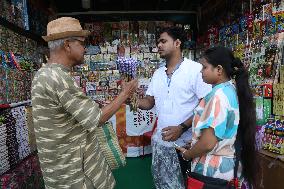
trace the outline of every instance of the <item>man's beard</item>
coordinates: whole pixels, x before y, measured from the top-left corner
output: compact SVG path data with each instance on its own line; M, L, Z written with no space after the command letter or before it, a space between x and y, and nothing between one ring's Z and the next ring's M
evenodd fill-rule
M171 59L169 58L171 57L168 53L167 55L160 56L160 58L164 59L166 62Z
M160 54L160 58L165 59L165 60L169 59L169 55L167 54Z

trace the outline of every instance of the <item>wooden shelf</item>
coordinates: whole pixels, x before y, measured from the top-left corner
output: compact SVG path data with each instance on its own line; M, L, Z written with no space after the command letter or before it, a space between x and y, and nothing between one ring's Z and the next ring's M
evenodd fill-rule
M284 155L282 155L270 152L266 150L260 149L262 150L258 150L260 151L258 152L262 154L273 158L276 159L276 158L283 162L284 162ZM278 157L282 156L281 157L281 158Z
M41 44L46 44L46 42L40 37L42 36L39 36L33 33L18 26L8 21L0 16L0 25L2 25L7 28L21 35L31 39Z

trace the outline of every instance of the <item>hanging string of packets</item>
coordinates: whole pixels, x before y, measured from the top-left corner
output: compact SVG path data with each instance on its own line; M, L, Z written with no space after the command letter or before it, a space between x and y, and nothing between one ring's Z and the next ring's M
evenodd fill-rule
M13 69L20 69L20 67L18 63L17 63L15 59L15 54L14 56L13 52L11 52L5 53L5 52L0 50L1 58L0 56L1 64L4 68L5 68L9 67Z
M136 60L132 58L118 57L116 61L117 65L117 67L121 75L121 76L124 81L129 82L131 80L136 78L137 76L137 68L139 64L140 63Z
M126 82L128 82L140 76L137 75L137 69L139 65L139 62L136 60L132 58L120 57L118 57L116 61L117 67L121 76L122 80L123 80ZM129 103L130 109L130 111L136 112L138 108L138 94L139 93L135 92L130 99L130 105Z

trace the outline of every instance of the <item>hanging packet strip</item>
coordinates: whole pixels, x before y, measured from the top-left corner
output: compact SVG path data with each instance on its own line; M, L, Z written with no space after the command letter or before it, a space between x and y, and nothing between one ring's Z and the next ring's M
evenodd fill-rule
M0 50L1 60L1 66L4 66L2 67L7 68L8 67L6 57L5 52Z
M14 69L18 69L21 70L20 67L17 62L13 53L14 52L10 52L6 54L7 58L8 61L6 62L9 64L7 64L10 68Z
M10 57L10 62L14 64L12 65L16 66L14 67L21 71L20 65L18 63L18 61L17 61L15 56L13 52L9 52L11 53L8 53L8 57Z

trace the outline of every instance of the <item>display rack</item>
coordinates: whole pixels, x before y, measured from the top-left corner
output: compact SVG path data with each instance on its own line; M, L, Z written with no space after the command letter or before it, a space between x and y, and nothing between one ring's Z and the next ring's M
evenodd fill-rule
M11 23L5 19L0 16L0 25L2 25L7 28L19 34L28 38L32 39L40 44L46 45L46 42L39 36L31 32L20 27L15 25L12 23Z
M40 36L29 30L26 30L15 23L11 23L17 17L8 19L2 15L0 17L0 24L1 28L0 33L0 50L1 54L0 61L0 78L1 84L0 89L1 93L0 104L0 170L0 188L36 188L34 189L44 188L44 183L37 154L34 129L33 127L30 95L32 78L35 71L41 66L38 64L43 62L43 53L47 44Z
M259 154L260 153L264 155L268 156L277 160L277 159L283 162L284 162L284 155L279 155L268 151L263 149L259 150Z

